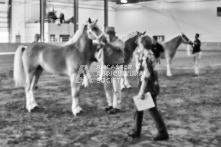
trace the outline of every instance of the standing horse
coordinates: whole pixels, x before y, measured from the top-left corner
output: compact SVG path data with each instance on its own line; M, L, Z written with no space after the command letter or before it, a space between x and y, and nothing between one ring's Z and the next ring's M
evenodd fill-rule
M171 64L176 52L178 47L179 47L181 43L187 44L191 44L191 42L187 37L186 35L182 33L182 34L177 36L166 42L162 43L163 46L165 51L164 53L165 59L166 57L167 69L167 76L172 76L171 69Z
M165 42L162 44L165 50L164 55L161 55L161 57L166 57L167 65L167 76L172 76L171 71L171 64L172 60L175 55L177 48L179 47L181 43L190 44L191 44L191 41L187 38L185 34L181 33L183 34L177 36L166 42ZM126 48L125 46L125 65L127 65L129 64L136 47L137 47L137 44L135 40L140 37L138 34L137 38L135 35L134 37L127 40L125 45L129 47ZM126 88L130 87L128 80L127 75L128 77L127 72L125 72L123 77L125 82L122 87L124 88L126 87ZM129 86L125 86L125 85L129 85ZM142 33L141 36L143 35ZM129 51L126 51L127 50Z
M91 64L92 60L90 59L94 58L95 51L93 48L92 40L99 39L103 34L103 32L97 24L97 21L92 22L90 18L86 24L81 26L74 36L71 43L64 46L58 46L50 44L44 43L34 43L27 47L26 49L22 48L18 48L16 51L14 61L14 79L16 86L25 86L26 98L26 109L30 112L38 106L34 97L33 91L36 84L43 70L44 70L50 73L69 76L71 84L72 98L72 111L75 116L82 111L82 109L79 104L79 96L81 84L79 81L79 75L78 73L81 69L82 65L86 66Z
M133 56L133 52L134 52L138 45L137 42L139 37L145 34L146 32L141 33L137 31L136 33L133 33L127 36L125 40L124 57L123 75L123 80L121 80L121 89L128 88L132 87L131 86L129 83L128 78L128 70L129 70L128 66L130 63ZM101 50L101 49L103 46L99 47L98 47L100 50L97 52L96 57L101 63L101 70L98 79L98 81L100 81L102 80L103 72L103 62L104 58L103 54L103 50Z
M137 31L136 34L131 35L125 42L124 55L124 63L123 74L123 78L121 86L121 89L125 88L129 88L132 86L129 84L128 75L129 66L128 66L131 62L132 56L133 58L133 53L137 47L138 46L137 42L139 37L144 35L146 32L146 31L142 33L141 33Z

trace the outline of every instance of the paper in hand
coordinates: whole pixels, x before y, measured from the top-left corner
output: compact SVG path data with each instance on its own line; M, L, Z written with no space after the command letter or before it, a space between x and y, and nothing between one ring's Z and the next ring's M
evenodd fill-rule
M148 92L144 94L146 95L144 97L146 98L144 100L136 98L137 97L133 97L133 99L138 111L141 111L155 107L155 105L152 98L150 93Z

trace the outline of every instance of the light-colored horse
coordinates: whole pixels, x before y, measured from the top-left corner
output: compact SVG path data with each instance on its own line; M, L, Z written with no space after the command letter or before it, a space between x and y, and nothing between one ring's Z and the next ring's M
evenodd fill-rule
M165 57L167 66L167 76L172 76L171 69L171 64L174 57L178 48L181 44L182 43L187 44L191 44L191 41L187 38L185 34L182 33L182 34L175 37L168 41L162 43L162 47L163 45L165 52L164 50L164 55L160 56L162 57Z
M44 43L34 43L25 48L20 47L16 51L14 59L14 79L16 86L25 86L26 98L26 109L30 112L39 106L38 105L34 97L33 91L36 84L43 70L44 70L50 73L61 75L69 76L71 84L72 98L72 111L75 116L82 111L82 109L79 104L79 96L81 85L80 74L78 73L82 66L86 66L90 65L93 60L95 52L93 45L92 40L99 39L103 34L101 27L97 25L97 21L92 22L90 18L86 24L81 26L74 36L70 43L64 46L58 46L50 44Z

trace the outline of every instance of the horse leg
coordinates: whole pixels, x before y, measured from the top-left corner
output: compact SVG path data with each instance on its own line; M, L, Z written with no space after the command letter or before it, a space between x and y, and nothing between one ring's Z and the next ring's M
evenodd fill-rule
M104 71L104 64L102 62L100 68L99 76L97 80L99 82L101 82L103 77Z
M34 78L34 88L35 90L38 89L38 86L36 86L38 82L40 76L43 71L44 70L40 67L38 68L37 68Z
M84 76L83 74L83 79L82 86L84 87L88 87L89 83L89 78L91 77L88 77L88 74L90 74L89 71L88 71L91 64L88 64L86 68L88 69L84 69L85 71Z
M171 67L172 57L167 57L167 61L166 59L167 65L167 76L170 76L168 77L172 76L171 69Z
M127 71L123 70L123 74L121 82L121 89L122 91L125 87L126 89L126 86L125 81L127 77L124 76L126 76L125 73Z
M131 88L131 85L129 83L128 74L128 70L126 69L124 70L123 71L123 78L122 76L123 79L121 81L121 90L125 88Z
M87 74L82 75L84 76L83 79L82 86L84 87L88 87L89 83L88 79Z
M81 83L75 81L77 81L77 78L79 78L77 74L72 74L70 77L71 84L72 98L72 112L74 116L75 114L75 116L82 111L82 109L79 104L79 95L80 91Z
M34 97L34 93L33 92L35 84L36 79L35 74L35 72L31 71L33 72L26 72L26 85L25 89L26 95L26 109L30 112L36 107L38 106Z
M128 75L128 70L124 72L124 76L126 88L131 88L131 86L129 82Z

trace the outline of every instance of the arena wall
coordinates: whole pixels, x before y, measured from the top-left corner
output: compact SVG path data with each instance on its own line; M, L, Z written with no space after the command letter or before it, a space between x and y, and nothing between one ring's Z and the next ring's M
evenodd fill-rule
M27 45L30 43L0 43L0 54L2 53L11 52L15 52L15 51L19 45ZM220 51L221 49L221 43L219 42L202 42L202 50L207 51ZM186 50L187 47L183 44L179 47L179 50ZM63 43L54 43L52 44L60 45Z
M165 35L165 39L167 40L182 32L186 34L193 41L195 33L200 33L200 39L205 42L221 42L221 33L220 29L221 23L221 17L217 17L216 11L218 6L220 6L220 2L216 1L195 2L191 2L191 3L183 1L183 2L170 3L158 2L153 2L133 4L122 5L118 8L116 18L117 28L119 36L124 36L131 32L138 30L138 31L142 31L146 30L148 35Z

